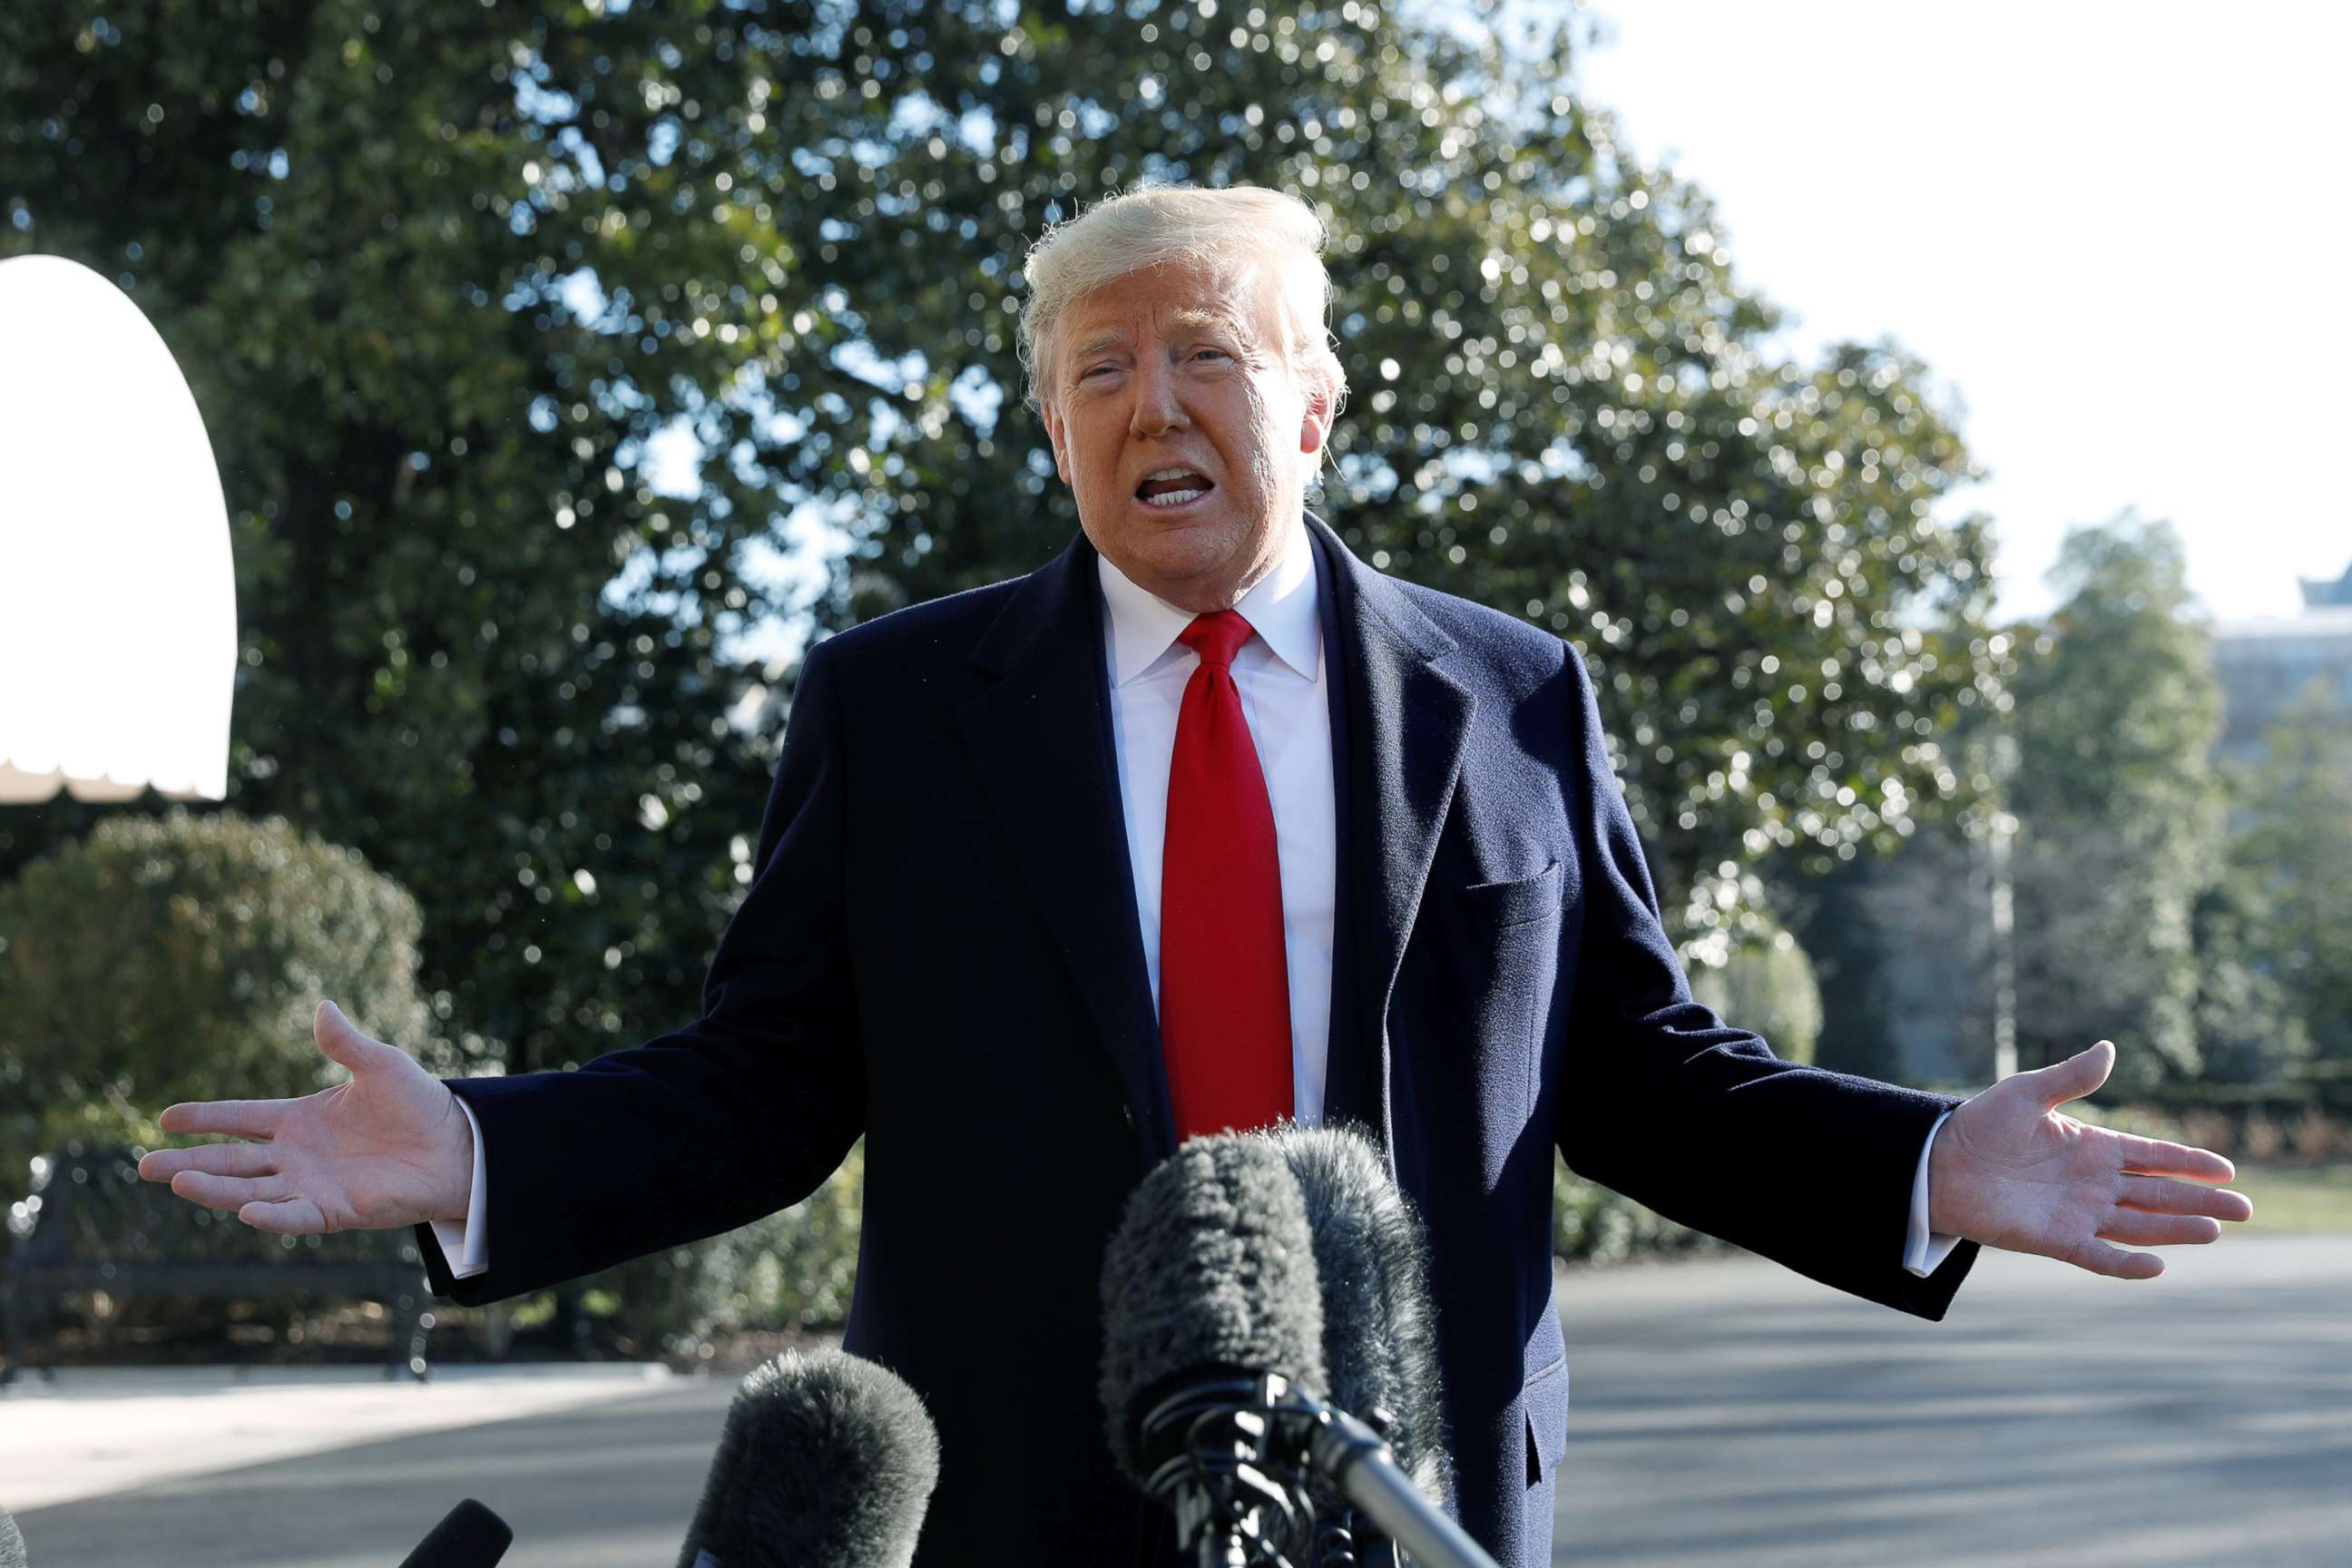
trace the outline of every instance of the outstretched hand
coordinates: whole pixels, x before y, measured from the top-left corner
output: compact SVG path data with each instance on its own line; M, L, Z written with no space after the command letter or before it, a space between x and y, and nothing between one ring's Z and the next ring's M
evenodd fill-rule
M181 1103L165 1109L158 1121L165 1131L254 1140L151 1152L138 1164L142 1179L169 1183L173 1193L213 1209L235 1210L240 1221L268 1233L301 1234L400 1226L433 1219L464 1219L472 1182L472 1136L453 1093L399 1047L364 1037L332 1002L322 1002L314 1016L314 1039L321 1053L351 1071L350 1080L298 1099Z
M2056 1106L2089 1095L2105 1083L2116 1058L2113 1043L2102 1041L2065 1061L2009 1077L1956 1108L1935 1138L1929 1166L1930 1229L2007 1249L2052 1257L2098 1274L2122 1279L2150 1279L2164 1271L2160 1257L2125 1247L2212 1242L2221 1235L2221 1220L2243 1221L2253 1212L2244 1195L2203 1184L2233 1180L2231 1163L2212 1152L2094 1127L2056 1110Z

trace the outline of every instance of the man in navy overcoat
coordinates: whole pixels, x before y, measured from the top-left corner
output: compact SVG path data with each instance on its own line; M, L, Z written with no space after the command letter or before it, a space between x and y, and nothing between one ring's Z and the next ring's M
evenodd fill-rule
M1270 940L1276 1113L1371 1128L1427 1226L1460 1519L1504 1565L1548 1563L1570 1389L1551 1276L1552 1161L1840 1289L1940 1319L1983 1241L2144 1278L2157 1260L2107 1244L2207 1239L2244 1201L2175 1177L2227 1178L2214 1156L2084 1130L2053 1105L2097 1086L2108 1047L1960 1101L1786 1062L1691 999L1606 748L1590 679L1567 643L1518 619L1371 571L1301 501L1340 403L1313 216L1276 193L1158 190L1117 198L1055 233L1031 258L1025 331L1040 411L1083 526L1066 552L1025 577L894 613L814 645L803 665L749 890L714 958L698 1021L572 1071L436 1081L322 1006L318 1039L354 1080L302 1100L173 1107L166 1126L268 1141L151 1154L145 1173L269 1230L421 1222L434 1290L469 1306L512 1296L742 1225L807 1196L866 1139L863 1239L846 1346L902 1373L936 1417L943 1458L919 1563L1149 1563L1168 1554L1165 1523L1112 1470L1096 1401L1100 1257L1129 1190L1175 1147L1206 1059L1162 1034L1171 987L1209 1006L1199 958L1178 952L1176 905L1227 872L1258 890ZM1279 850L1253 869L1176 846L1195 693L1229 676L1222 700L1248 724L1239 784ZM1202 627L1231 614L1239 651L1197 652Z

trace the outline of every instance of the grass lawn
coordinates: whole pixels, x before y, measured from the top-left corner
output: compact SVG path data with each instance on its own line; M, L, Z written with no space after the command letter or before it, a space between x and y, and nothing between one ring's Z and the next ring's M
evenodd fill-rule
M2242 1226L2228 1227L2251 1232L2352 1233L2352 1161L2315 1166L2260 1165L2240 1162L2231 1189L2243 1193L2254 1204L2254 1215Z

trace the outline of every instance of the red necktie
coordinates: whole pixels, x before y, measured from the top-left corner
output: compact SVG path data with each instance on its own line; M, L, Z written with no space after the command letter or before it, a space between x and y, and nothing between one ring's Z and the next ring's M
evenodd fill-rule
M1227 610L1197 617L1179 637L1201 658L1182 695L1171 763L1164 842L1160 933L1160 1034L1178 1138L1268 1125L1293 1110L1291 1037L1279 866L1274 821L1262 770L1229 666L1254 629L1237 612Z

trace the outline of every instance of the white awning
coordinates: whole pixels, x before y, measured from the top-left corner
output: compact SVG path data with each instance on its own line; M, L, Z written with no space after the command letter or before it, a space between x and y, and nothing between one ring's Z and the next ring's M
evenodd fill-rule
M222 799L226 793L230 708L238 651L233 569L225 504L214 456L192 393L159 334L115 283L69 259L32 255L0 262L0 803L46 800L64 787L81 800L129 799L149 786L171 797Z

